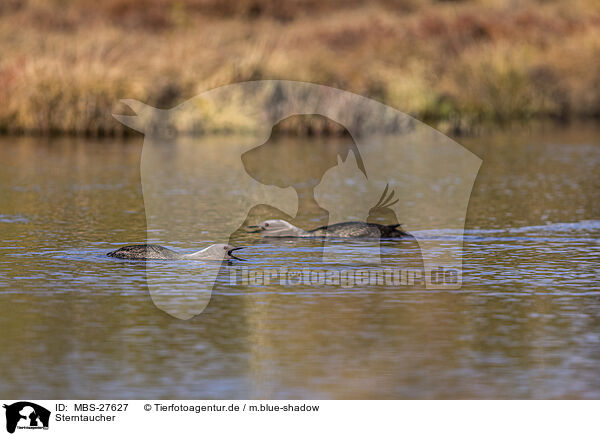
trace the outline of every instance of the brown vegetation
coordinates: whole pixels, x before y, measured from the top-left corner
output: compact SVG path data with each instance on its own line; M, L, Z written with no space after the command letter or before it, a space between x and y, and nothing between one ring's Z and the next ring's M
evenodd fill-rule
M337 87L371 97L446 129L463 130L488 120L499 121L537 117L591 117L600 115L600 5L595 0L553 1L466 0L462 1L407 0L378 1L367 5L356 0L294 0L283 2L272 0L103 0L5 0L0 5L0 130L15 132L102 134L123 132L125 128L111 117L111 112L125 112L118 99L134 98L159 107L170 107L213 87L246 80L283 79L306 81Z

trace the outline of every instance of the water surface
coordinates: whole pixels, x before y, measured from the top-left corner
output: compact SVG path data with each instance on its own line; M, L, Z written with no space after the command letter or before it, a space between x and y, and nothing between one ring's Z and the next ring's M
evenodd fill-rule
M600 252L600 178L600 130L590 125L512 130L458 140L484 160L467 211L462 289L434 291L419 288L278 285L230 286L227 269L220 277L207 310L189 321L177 320L154 307L149 295L144 264L106 258L105 253L122 244L146 241L146 220L140 181L141 139L96 141L80 139L0 138L0 329L1 398L452 398L600 398L600 281L598 263ZM247 241L254 246L246 253L247 269L285 265L317 268L320 245L312 241L270 243L251 235ZM460 237L440 228L427 237ZM393 246L384 245L382 250L394 256ZM346 249L360 251L360 241Z

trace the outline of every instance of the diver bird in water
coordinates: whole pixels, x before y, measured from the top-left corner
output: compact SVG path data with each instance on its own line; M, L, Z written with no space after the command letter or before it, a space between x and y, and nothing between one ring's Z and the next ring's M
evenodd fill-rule
M264 221L256 226L247 226L251 229L250 233L259 233L263 236L267 237L328 238L381 238L414 239L412 235L402 230L400 223L388 225L379 222L397 221L395 213L389 207L398 202L398 199L393 200L394 190L386 197L388 185L385 189L378 202L370 211L367 222L357 221L338 223L320 227L306 231L284 220L277 219Z
M232 259L241 260L246 260L237 257L231 253L246 247L235 247L224 244L214 244L202 250L189 254L181 254L162 246L153 244L142 244L138 245L131 245L122 247L107 254L107 256L123 259L136 260L190 260L213 261L219 261Z

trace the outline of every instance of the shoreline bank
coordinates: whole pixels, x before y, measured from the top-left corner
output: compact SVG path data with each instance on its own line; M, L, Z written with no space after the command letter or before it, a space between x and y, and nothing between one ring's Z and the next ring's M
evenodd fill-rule
M95 136L128 134L127 129L112 118L111 113L125 113L118 100L129 97L159 108L170 108L204 91L232 83L265 79L283 79L322 84L369 97L431 124L450 134L468 133L486 124L535 119L566 120L600 118L600 5L592 0L577 0L567 4L551 1L466 0L454 2L430 0L402 0L365 5L328 0L312 10L308 0L298 1L284 11L265 0L234 2L146 0L101 2L49 0L45 2L10 2L23 6L0 8L0 132L9 133L67 134ZM230 13L224 14L223 4L231 4Z

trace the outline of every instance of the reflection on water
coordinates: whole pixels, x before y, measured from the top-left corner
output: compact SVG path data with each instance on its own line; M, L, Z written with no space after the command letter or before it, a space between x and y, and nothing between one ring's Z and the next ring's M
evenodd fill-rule
M592 129L554 129L518 135L500 134L460 141L484 160L468 208L463 281L461 290L439 291L383 286L281 286L277 282L246 287L230 284L230 271L242 265L224 264L208 308L198 317L182 322L154 308L147 290L144 263L105 258L105 253L120 245L146 241L146 226L139 171L141 140L96 142L79 139L0 138L2 159L0 177L0 348L0 397L27 398L478 398L600 398L600 280L598 269L600 231L599 180L596 175L600 160L600 131ZM240 242L253 246L245 252L245 267L251 269L321 267L319 254L323 244L313 241L270 241L246 234ZM419 237L448 241L460 236L444 228L424 231ZM348 260L361 255L361 242L344 244ZM381 253L393 259L398 250L384 242ZM181 249L185 242L172 240L169 247Z

